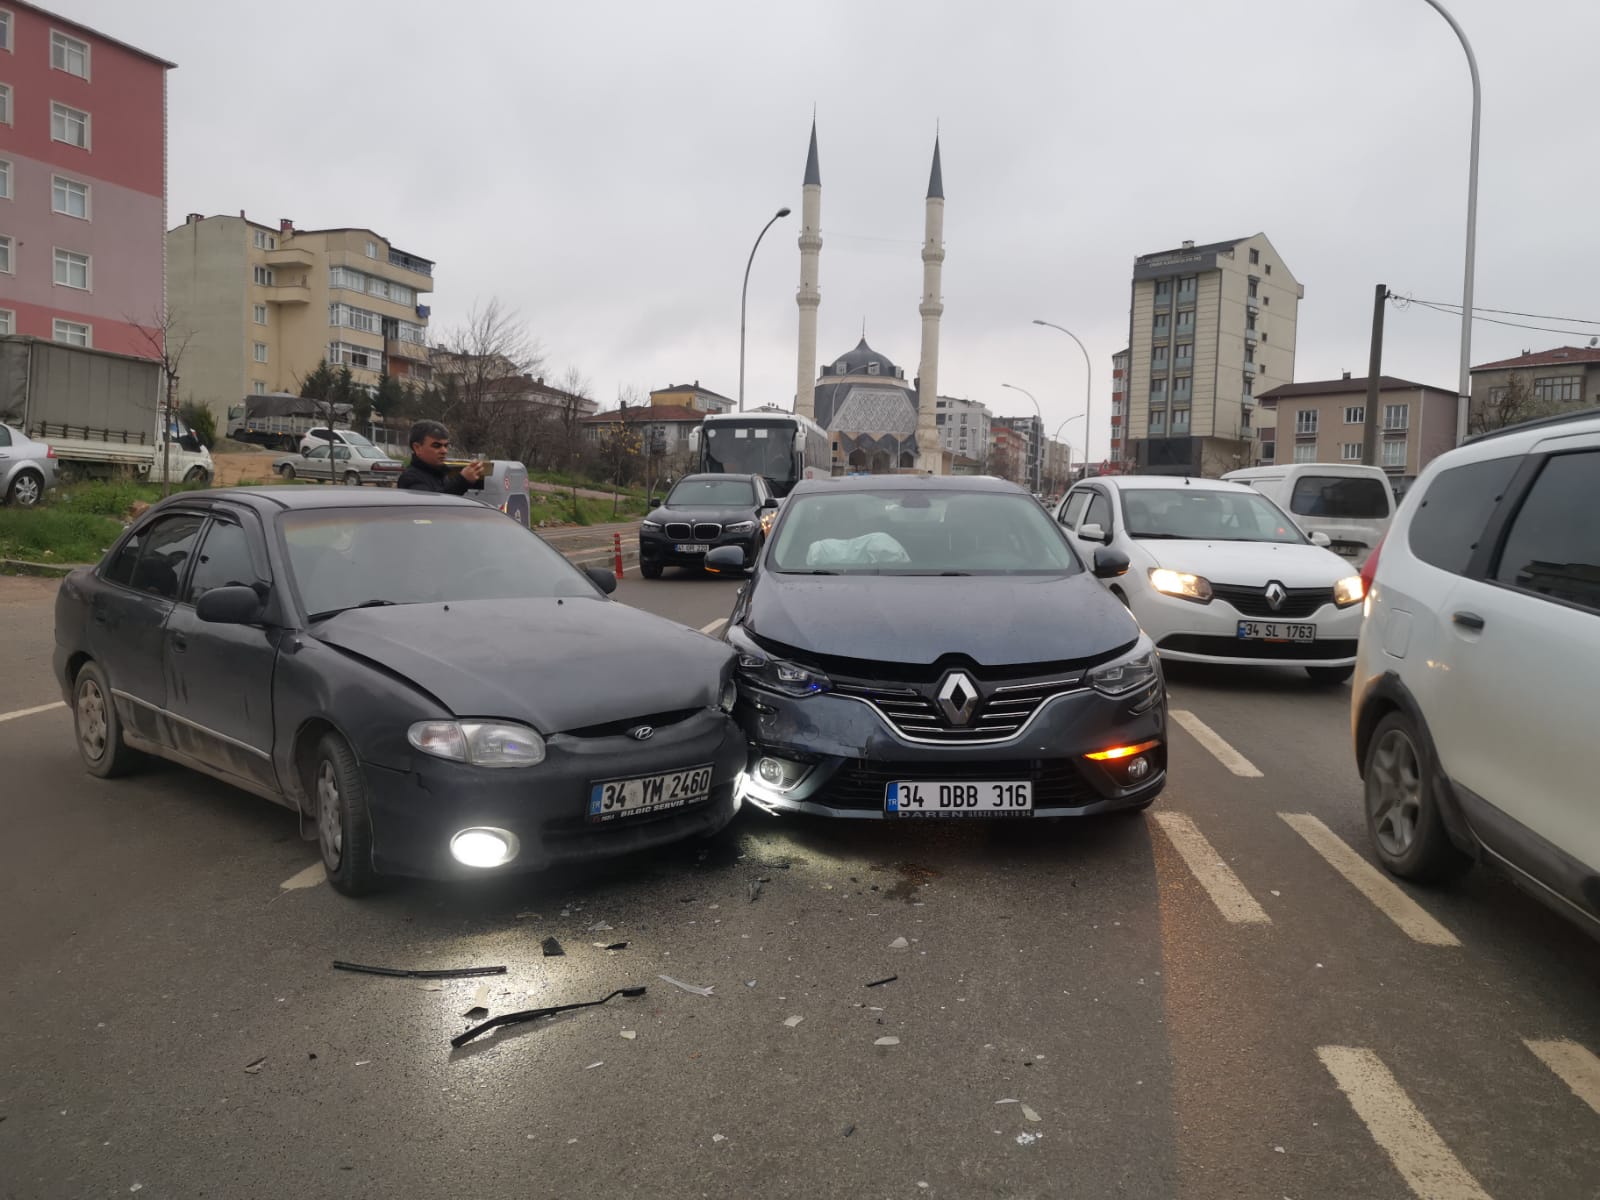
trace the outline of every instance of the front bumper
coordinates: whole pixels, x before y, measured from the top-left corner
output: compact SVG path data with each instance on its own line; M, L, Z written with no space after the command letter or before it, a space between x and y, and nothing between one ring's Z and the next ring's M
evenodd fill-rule
M753 565L760 535L758 531L733 535L724 535L708 540L668 538L664 533L641 532L639 536L639 554L642 562L654 565L702 566L706 552L680 552L677 547L684 544L705 545L710 549L726 546L738 546L744 553L744 564L747 569Z
M1131 598L1130 605L1143 630L1151 637L1164 661L1200 662L1226 665L1344 667L1354 663L1364 607L1358 603L1342 609L1328 602L1305 617L1260 616L1243 613L1226 601L1218 598L1202 604L1147 590ZM1317 638L1310 642L1273 642L1244 640L1238 637L1239 621L1314 624Z
M410 771L365 764L374 841L374 865L382 874L455 879L541 870L556 865L595 861L715 833L731 820L740 806L737 783L747 759L746 743L735 722L718 710L702 710L685 720L659 727L650 741L641 743L623 734L589 737L554 735L546 739L548 757L535 768L491 770L416 754ZM591 822L587 812L593 782L661 774L702 764L713 765L711 797L683 807L642 813L602 823ZM516 858L490 870L466 867L456 862L449 851L455 833L474 826L508 830L520 843Z
M751 772L744 781L746 800L770 810L851 819L914 819L885 814L886 785L902 781L1033 782L1033 818L1078 817L1145 806L1159 794L1166 781L1166 698L1161 680L1129 697L1111 698L1089 689L1064 693L1046 701L1019 735L1007 741L982 745L932 745L903 739L869 704L843 695L824 693L797 700L743 684L735 714L751 743ZM1153 769L1137 783L1126 780L1124 764L1101 764L1084 755L1148 741L1160 743L1145 755ZM809 771L791 788L781 793L759 782L754 773L755 764L766 755L806 763ZM1026 815L988 818L1026 820Z

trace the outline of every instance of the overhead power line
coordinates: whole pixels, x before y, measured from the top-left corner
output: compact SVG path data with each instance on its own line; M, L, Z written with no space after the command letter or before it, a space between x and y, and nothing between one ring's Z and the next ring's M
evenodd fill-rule
M1591 336L1590 331L1503 320L1493 317L1476 315L1485 312L1505 312L1509 310L1481 309L1475 307L1473 321L1579 337ZM1413 304L1459 318L1461 311L1461 305L1420 300L1392 293L1390 298L1402 308ZM1547 319L1600 327L1600 321L1574 318L1554 317L1543 317ZM1539 316L1536 314L1512 314L1516 315Z

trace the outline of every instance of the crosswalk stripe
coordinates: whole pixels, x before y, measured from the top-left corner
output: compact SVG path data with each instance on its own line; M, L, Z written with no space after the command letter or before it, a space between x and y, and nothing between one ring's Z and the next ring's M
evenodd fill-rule
M1262 772L1192 712L1174 708L1169 715L1192 736L1225 767L1236 776L1247 778L1262 778Z
M1581 1099L1600 1115L1600 1058L1581 1045L1569 1040L1536 1040L1524 1039L1524 1044Z
M1422 1200L1491 1200L1488 1194L1454 1155L1404 1091L1376 1053L1368 1049L1336 1046L1321 1046L1316 1053L1361 1120L1415 1194Z
M1269 924L1271 919L1251 895L1230 867L1226 865L1209 842L1186 814L1162 809L1154 814L1154 819L1163 830L1193 874L1225 918L1232 923Z
M1312 814L1278 813L1280 817L1338 872L1413 940L1422 944L1438 946L1460 946L1459 939Z

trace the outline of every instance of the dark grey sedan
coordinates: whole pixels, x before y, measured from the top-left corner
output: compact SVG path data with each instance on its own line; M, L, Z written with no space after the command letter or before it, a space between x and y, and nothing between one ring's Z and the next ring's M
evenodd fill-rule
M97 777L121 774L143 753L170 759L297 810L317 833L329 880L348 895L369 891L383 874L459 878L589 860L715 832L734 816L747 747L733 720L733 654L711 638L607 599L615 580L579 571L527 529L470 500L413 493L291 488L237 489L177 496L150 509L95 568L81 569L65 579L57 600L55 669L74 716L81 761Z
M788 496L753 578L736 603L725 637L739 654L739 717L754 748L744 796L764 809L851 818L1045 818L1144 809L1157 797L1166 779L1166 702L1162 672L1153 646L1127 611L1095 578L1127 571L1128 560L1104 547L1085 565L1038 503L1016 486L989 478L880 476L803 482ZM713 550L706 563L712 569L739 567L738 550Z

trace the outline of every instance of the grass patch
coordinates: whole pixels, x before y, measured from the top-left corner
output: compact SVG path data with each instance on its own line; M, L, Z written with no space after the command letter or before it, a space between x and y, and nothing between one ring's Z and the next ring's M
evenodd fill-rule
M555 471L530 471L528 476L530 483L540 483L566 487L577 486L582 489L602 491L608 493L615 491L626 497L642 498L646 495L642 488L632 486L616 488L608 482L603 480L598 482L582 477L575 479L571 474Z
M123 530L121 522L106 515L54 506L45 506L29 509L9 507L0 508L0 558L12 558L35 562L70 564L92 563L98 561Z
M162 498L161 484L132 481L89 481L58 488L46 494L44 507L110 517L125 517L137 502L153 504ZM171 487L173 493L198 490L211 485L175 483Z

